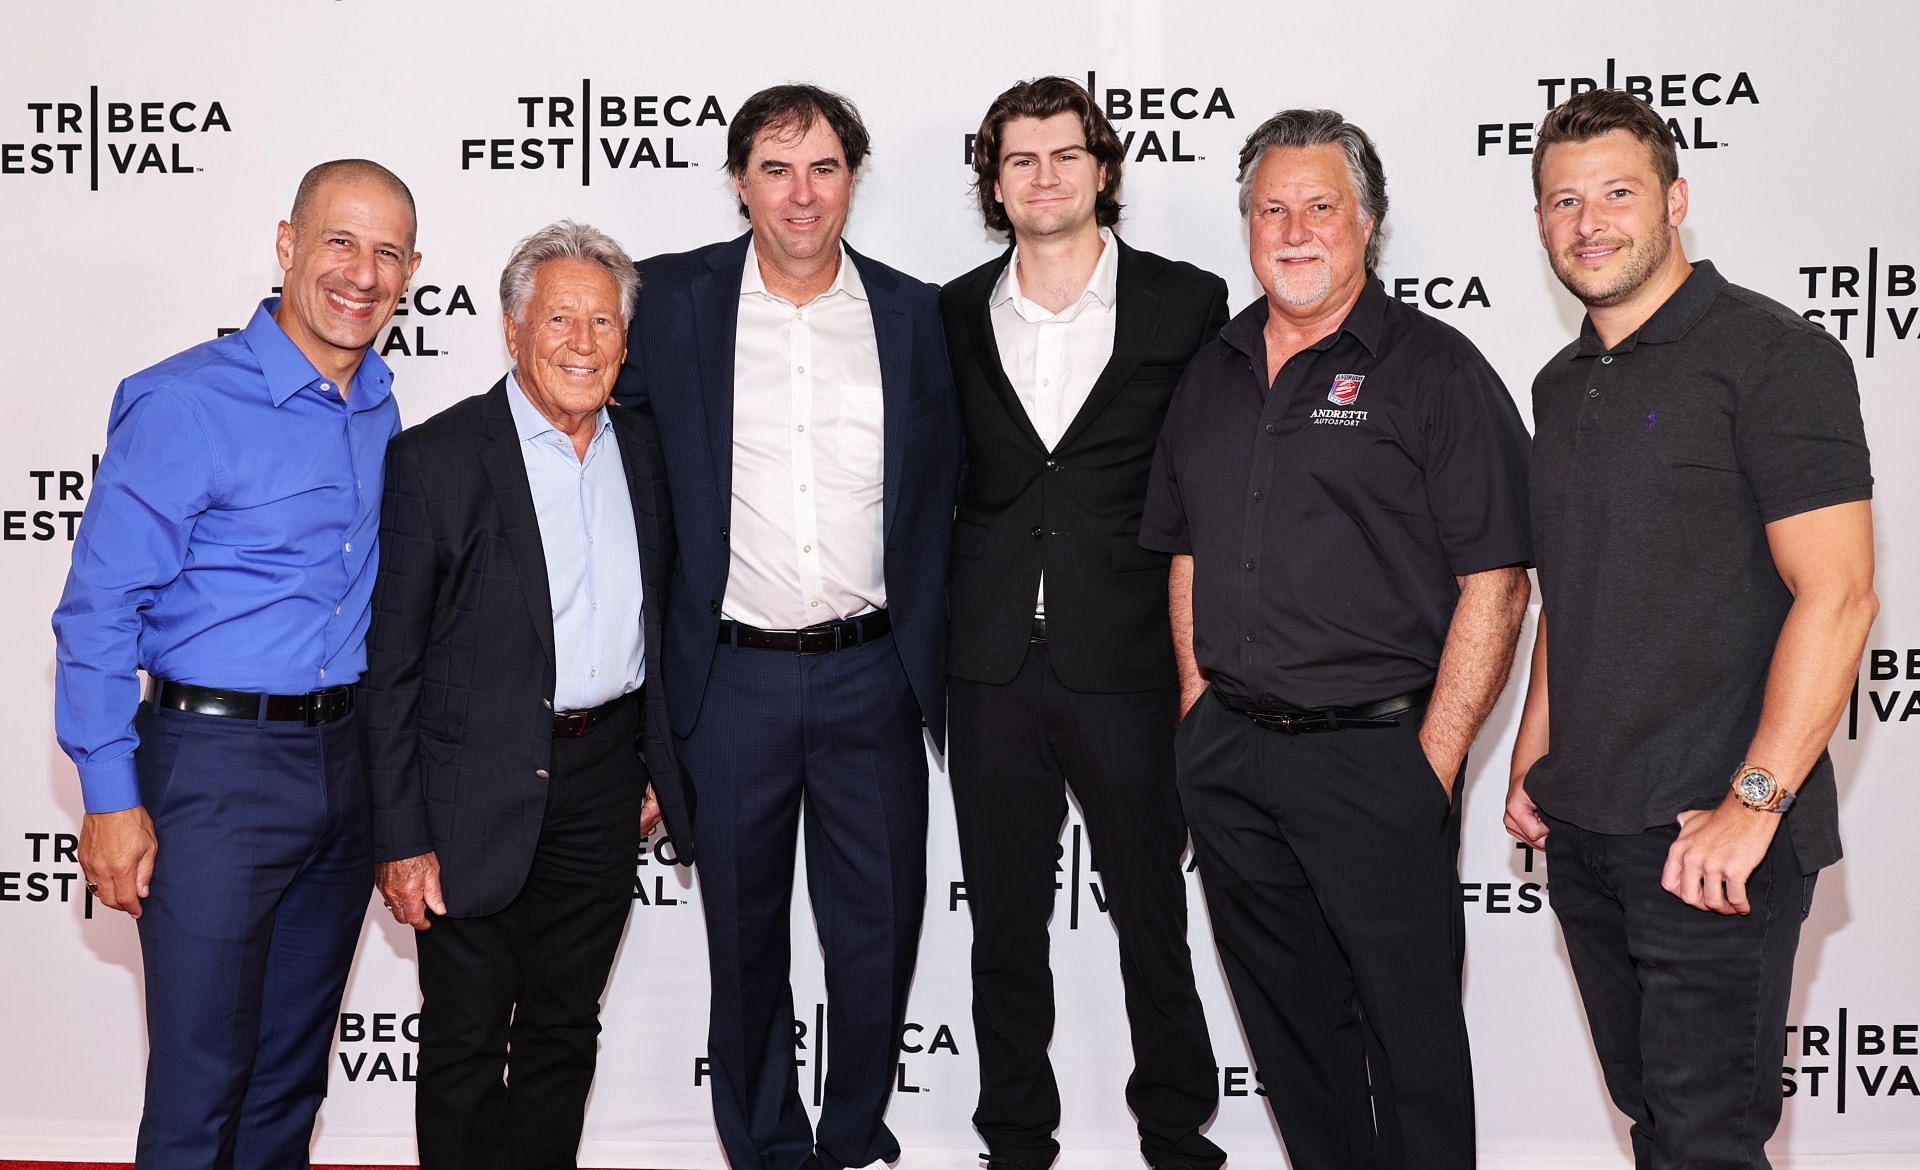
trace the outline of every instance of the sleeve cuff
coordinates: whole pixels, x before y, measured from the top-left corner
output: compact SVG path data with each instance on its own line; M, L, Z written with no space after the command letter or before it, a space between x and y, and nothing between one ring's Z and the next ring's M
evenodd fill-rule
M133 757L130 753L113 759L77 765L82 788L84 810L88 815L123 811L142 804Z

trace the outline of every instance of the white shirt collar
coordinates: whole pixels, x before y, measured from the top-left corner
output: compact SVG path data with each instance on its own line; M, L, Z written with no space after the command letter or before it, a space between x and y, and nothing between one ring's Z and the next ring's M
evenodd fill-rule
M843 242L839 245L840 263L832 285L820 297L829 297L839 293L845 293L863 302L869 300L863 282ZM749 237L741 290L741 296L755 294L775 300L785 300L767 290L758 260L755 241Z
M1018 280L1019 253L1017 244L989 299L989 308L1011 301L1024 320L1039 321L1059 318L1072 319L1090 298L1109 310L1115 305L1117 292L1118 250L1112 230L1102 226L1098 232L1104 246L1081 299L1057 315L1025 297Z

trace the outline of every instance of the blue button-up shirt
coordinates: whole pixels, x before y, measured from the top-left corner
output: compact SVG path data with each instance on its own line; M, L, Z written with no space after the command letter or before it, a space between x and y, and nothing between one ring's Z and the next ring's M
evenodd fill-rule
M556 666L554 705L557 710L586 710L638 688L645 675L640 562L634 513L622 459L607 408L601 407L584 460L575 454L572 440L540 415L510 372L506 391L535 505L551 598Z
M272 318L278 300L269 298L240 332L195 347L122 381L112 403L106 444L74 546L72 566L53 623L57 641L55 712L58 741L78 767L86 812L112 812L140 804L132 754L138 743L131 721L139 700L136 666L168 680L250 692L296 694L357 681L365 666L384 448L399 427L388 365L369 351L346 394L321 375Z

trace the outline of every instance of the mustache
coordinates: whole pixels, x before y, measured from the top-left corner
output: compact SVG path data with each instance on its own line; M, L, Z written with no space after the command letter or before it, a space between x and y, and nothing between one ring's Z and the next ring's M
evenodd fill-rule
M1325 261L1330 259L1330 252L1322 245L1315 244L1308 246L1278 249L1269 253L1269 259L1276 261L1281 261L1301 259L1316 259Z

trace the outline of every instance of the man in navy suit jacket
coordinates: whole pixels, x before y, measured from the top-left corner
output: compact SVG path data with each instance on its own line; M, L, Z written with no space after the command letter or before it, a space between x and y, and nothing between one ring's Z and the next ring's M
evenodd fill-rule
M934 289L845 248L840 238L869 136L847 99L811 86L782 85L751 96L730 124L728 164L752 231L732 241L640 262L642 288L617 397L656 418L664 447L680 555L669 589L664 665L673 731L695 795L694 830L711 963L710 1055L717 1129L733 1170L839 1170L896 1160L901 1148L883 1122L918 941L925 893L926 763L921 726L944 738L947 546L961 459L959 420ZM803 807L809 892L826 968L826 1035L812 1034L810 1051L831 1054L817 1134L811 1132L797 1087L789 965L792 876Z

